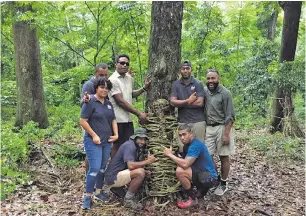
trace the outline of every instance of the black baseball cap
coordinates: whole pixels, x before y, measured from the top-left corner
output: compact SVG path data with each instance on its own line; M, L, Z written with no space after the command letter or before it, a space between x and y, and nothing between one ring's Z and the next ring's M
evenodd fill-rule
M191 62L189 60L185 60L185 61L181 63L180 67L187 66L192 67Z

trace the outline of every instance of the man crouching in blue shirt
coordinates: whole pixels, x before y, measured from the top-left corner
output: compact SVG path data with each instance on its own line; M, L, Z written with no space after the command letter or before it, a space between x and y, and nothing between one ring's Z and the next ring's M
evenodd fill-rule
M178 131L179 137L184 146L183 150L184 154L184 158L180 158L174 155L171 147L164 150L164 155L174 161L178 166L176 170L176 175L185 191L183 192L188 195L181 201L178 202L178 208L188 208L198 204L195 187L200 192L202 196L206 195L209 189L214 186L217 182L217 173L213 163L212 158L209 153L207 148L204 143L194 137L191 126L187 124L183 124L179 126Z
M155 162L156 158L152 155L148 154L147 159L143 161L139 161L138 152L139 154L139 148L143 147L148 139L147 133L146 129L142 128L136 128L134 135L131 136L130 139L122 144L112 159L105 173L105 190L109 190L109 189L113 192L118 192L115 194L119 194L119 189L123 189L121 187L129 184L128 190L124 198L124 206L130 208L137 210L141 210L143 208L142 205L135 200L135 194L139 188L142 184L146 174L150 174L144 170L144 166Z

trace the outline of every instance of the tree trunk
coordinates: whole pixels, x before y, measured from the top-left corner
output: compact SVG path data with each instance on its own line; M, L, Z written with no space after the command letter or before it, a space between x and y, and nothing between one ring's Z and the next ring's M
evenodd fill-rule
M159 1L152 3L152 8L151 31L149 53L149 71L152 81L151 86L147 96L147 107L149 123L145 127L147 128L150 139L147 149L152 155L162 155L164 148L172 146L174 151L179 149L176 140L177 121L174 113L174 109L169 102L172 84L178 77L179 67L181 55L181 35L183 8L184 1L168 2ZM165 202L169 200L175 200L176 193L180 184L175 176L175 172L176 164L172 160L159 158L160 160L148 166L148 169L153 171L154 175L147 179L144 186L147 195L156 197L154 202Z
M151 107L150 106L154 100L162 98L168 100L170 95L172 82L176 80L178 76L181 53L181 34L183 10L183 1L179 2L156 1L152 3L151 33L150 37L149 58L149 73L151 76L152 81L151 88L147 96L147 107Z
M267 37L269 41L270 40L273 41L275 37L276 25L277 24L278 10L275 8L272 14L271 19L269 22L268 29L268 33Z
M290 90L279 86L276 90L275 95L275 99L273 105L273 113L272 128L272 132L280 131L285 133L286 135L303 137L303 132L301 131L294 115L294 108L292 94ZM282 1L280 4L284 11L284 19L283 26L281 47L280 58L280 62L289 61L294 61L297 41L302 2L286 2ZM283 73L287 73L287 71L283 71Z
M39 41L37 37L36 29L30 26L30 21L20 21L13 24L13 28L14 46L16 61L17 94L17 106L16 119L15 126L19 126L21 127L28 122L32 120L38 123L40 128L46 128L48 125L48 121L44 97L42 78L42 71L40 57L40 52Z

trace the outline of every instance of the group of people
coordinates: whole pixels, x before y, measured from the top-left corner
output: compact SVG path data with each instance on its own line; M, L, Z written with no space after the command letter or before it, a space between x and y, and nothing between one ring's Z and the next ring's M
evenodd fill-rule
M92 197L108 203L110 191L116 195L124 199L124 206L138 210L143 208L142 204L136 201L135 194L140 187L146 176L151 174L150 170L145 170L145 166L155 162L155 156L148 154L146 159L140 160L139 153L149 140L146 129L138 128L134 131L131 114L136 115L140 123L147 123L147 114L136 109L132 104L132 99L147 91L151 84L150 76L146 76L145 85L141 88L133 91L133 78L129 71L130 59L128 55L122 54L115 59L115 72L108 77L108 66L103 63L96 65L96 74L84 84L82 91L82 106L80 124L84 130L84 145L87 163L86 189L82 205L82 209L90 209ZM164 156L172 160L177 164L176 175L182 186L182 199L178 203L179 208L187 208L197 204L197 198L203 196L213 187L215 195L223 195L228 189L226 183L230 167L229 157L234 151L234 137L232 127L235 118L231 93L219 83L220 79L220 73L214 69L209 69L206 75L207 81L205 89L202 82L192 77L192 66L190 61L184 61L180 66L181 78L172 84L170 104L178 108L178 140L180 147L180 155L174 154L171 148L165 148ZM219 157L221 162L221 171L219 176L213 157L216 153Z

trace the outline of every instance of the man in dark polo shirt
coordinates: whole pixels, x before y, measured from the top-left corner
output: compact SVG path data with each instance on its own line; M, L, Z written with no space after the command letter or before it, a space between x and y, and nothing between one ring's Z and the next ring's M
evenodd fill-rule
M219 85L220 77L219 72L214 69L208 69L206 73L207 83L206 82L207 88L205 88L206 100L205 106L206 124L207 122L205 143L209 151L212 156L216 154L219 156L221 163L221 180L219 185L216 189L214 194L222 196L228 189L226 183L230 168L230 164L229 157L234 151L234 131L232 128L235 118L232 95L231 95L230 91L220 84Z
M204 143L205 135L205 130L206 126L203 106L204 102L204 88L203 84L200 80L196 79L192 76L192 67L191 62L187 60L181 63L180 71L181 75L181 79L177 80L172 84L171 95L171 104L178 108L178 121L179 125L185 123L189 123L193 128L195 137ZM182 153L183 145L178 137L178 141L180 146L180 151Z
M139 161L139 157L138 154L141 148L145 145L148 138L146 129L142 128L136 128L134 135L130 137L130 139L122 144L112 159L106 171L105 176L105 180L106 188L114 192L115 188L118 194L118 189L122 189L122 187L129 184L128 190L124 198L124 203L125 207L131 208L136 210L140 210L143 208L141 204L135 201L134 198L135 194L142 183L145 177L148 172L144 170L144 166L152 163L157 159L149 153L147 159L143 161Z

